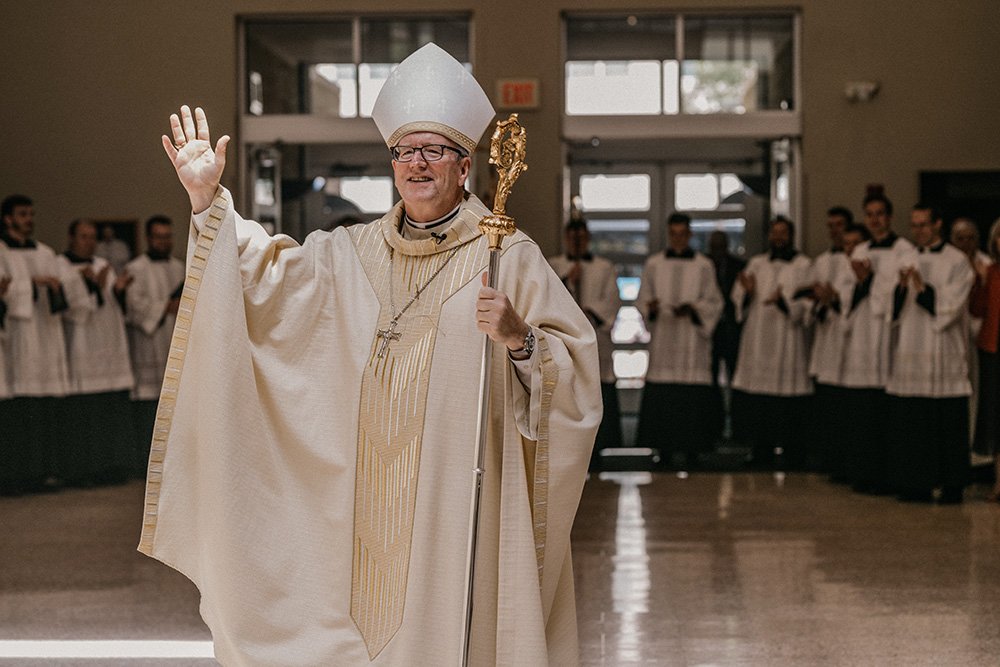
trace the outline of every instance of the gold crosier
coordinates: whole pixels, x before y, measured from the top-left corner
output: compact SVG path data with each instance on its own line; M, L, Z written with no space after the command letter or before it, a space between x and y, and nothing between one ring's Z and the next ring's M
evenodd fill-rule
M506 201L514 182L527 167L524 163L526 148L525 130L519 125L516 114L511 114L506 121L499 121L491 139L490 163L496 166L499 177L492 215L484 216L479 225L480 231L487 236L489 243L489 261L487 277L487 285L495 290L498 280L502 239L517 232L514 220L505 214ZM471 503L466 578L466 593L461 665L468 667L470 655L476 563L483 479L485 471L485 455L493 350L493 340L484 335L477 431L477 449L473 477L474 487Z

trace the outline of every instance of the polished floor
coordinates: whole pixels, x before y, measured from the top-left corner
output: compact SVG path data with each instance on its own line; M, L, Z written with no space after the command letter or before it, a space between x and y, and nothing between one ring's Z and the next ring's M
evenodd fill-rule
M1000 505L983 502L986 487L971 487L962 506L905 505L888 498L859 496L810 474L704 473L687 476L640 472L598 474L588 481L573 536L582 660L587 667L639 665L686 666L939 665L1000 666ZM0 665L200 667L214 662L189 656L204 654L209 636L198 615L196 590L181 575L135 552L141 511L142 485L0 499ZM151 648L186 651L189 657L159 659ZM66 657L27 658L38 649Z

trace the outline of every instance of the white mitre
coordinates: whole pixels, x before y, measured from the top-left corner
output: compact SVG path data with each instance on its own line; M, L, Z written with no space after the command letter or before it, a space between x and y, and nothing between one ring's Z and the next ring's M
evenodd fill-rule
M394 147L402 136L415 132L432 132L447 137L471 153L496 113L486 94L472 75L453 57L434 43L428 43L410 55L391 72L374 104L372 116L388 147Z

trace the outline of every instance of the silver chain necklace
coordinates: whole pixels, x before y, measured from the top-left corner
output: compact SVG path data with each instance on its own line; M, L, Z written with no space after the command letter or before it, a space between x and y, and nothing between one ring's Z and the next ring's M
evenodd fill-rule
M397 313L394 298L394 270L393 265L394 249L390 246L389 253L389 270L390 306L392 317L387 329L377 329L377 337L382 339L377 355L380 359L386 355L390 341L400 339L401 332L394 331L399 319L403 314L420 296L427 287L438 275L455 255L461 246L454 248L428 279L418 288L406 304Z

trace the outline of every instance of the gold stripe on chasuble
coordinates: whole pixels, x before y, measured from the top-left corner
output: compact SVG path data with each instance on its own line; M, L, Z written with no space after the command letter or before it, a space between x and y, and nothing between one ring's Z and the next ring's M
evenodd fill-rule
M194 307L204 270L230 202L220 187L212 204L208 217L199 234L193 255L188 265L173 332L158 405L148 464L143 527L138 551L148 555L152 555L167 442L176 403L176 397L186 353Z
M351 613L373 660L400 628L404 609L428 382L442 303L477 275L486 264L486 244L476 240L465 244L398 319L400 338L392 341L384 358L376 355L381 341L372 330L373 341L361 389L354 517ZM389 277L389 253L380 224L354 227L357 253L381 306L377 328L386 330L391 319L390 289L394 290L393 298L397 313L439 268L451 250L412 256L396 250L392 259L393 281Z

